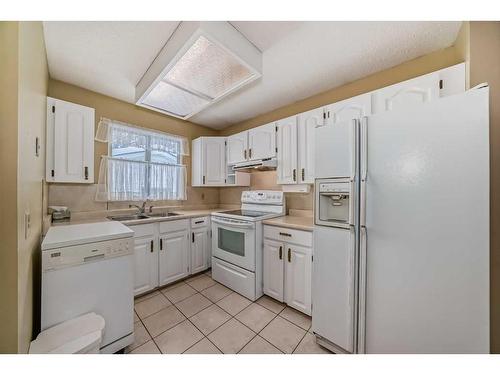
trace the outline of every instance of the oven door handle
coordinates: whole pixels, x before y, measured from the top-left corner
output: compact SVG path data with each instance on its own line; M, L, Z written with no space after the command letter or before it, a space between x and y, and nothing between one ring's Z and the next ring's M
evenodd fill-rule
M218 219L214 217L212 217L212 222L224 225L230 227L247 228L251 228L253 227L253 223L235 222L231 221L231 222L226 221L222 219Z

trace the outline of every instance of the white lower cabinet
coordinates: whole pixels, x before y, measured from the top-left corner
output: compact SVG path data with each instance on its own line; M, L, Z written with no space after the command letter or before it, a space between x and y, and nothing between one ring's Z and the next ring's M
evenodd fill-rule
M310 232L265 225L264 230L263 269L264 269L263 282L263 290L265 294L298 310L308 315L311 315L312 300L311 299L312 292L311 288L312 272L312 233Z
M208 217L190 219L183 219L147 224L131 225L130 227L134 232L134 295L139 295L152 290L160 286L164 286L195 273L200 272L210 267L211 246L210 235L210 225Z
M177 231L170 233L160 234L160 240L159 263L159 286L163 286L183 278L189 275L189 251L188 238L189 234L187 228L185 230Z
M196 273L208 269L211 256L211 249L210 228L209 217L197 218L191 220L191 273Z

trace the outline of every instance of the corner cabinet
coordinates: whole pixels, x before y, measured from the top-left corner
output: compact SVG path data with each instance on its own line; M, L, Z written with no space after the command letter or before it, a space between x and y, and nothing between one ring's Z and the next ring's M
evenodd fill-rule
M83 183L94 183L94 143L95 109L53 98L47 97L46 168L46 182Z
M265 225L264 230L263 265L263 293L308 315L311 315L312 307L312 264L313 258L312 237L312 233L305 231Z

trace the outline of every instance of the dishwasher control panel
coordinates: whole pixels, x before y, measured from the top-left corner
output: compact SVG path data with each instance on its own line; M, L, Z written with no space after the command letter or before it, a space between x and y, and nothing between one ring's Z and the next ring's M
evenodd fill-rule
M78 245L42 251L42 271L44 272L71 266L80 265L109 258L129 255L133 254L133 237Z

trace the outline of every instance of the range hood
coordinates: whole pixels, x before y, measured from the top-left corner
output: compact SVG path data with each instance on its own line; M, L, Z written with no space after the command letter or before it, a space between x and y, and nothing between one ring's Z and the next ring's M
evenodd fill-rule
M276 158L268 158L266 159L256 160L252 161L248 161L235 164L232 168L234 171L243 170L259 170L263 171L270 170L275 170L277 167L277 162Z
M228 22L222 21L211 21L191 22L181 22L136 86L135 104L185 120L218 101L260 77L262 73L262 54L256 47Z

